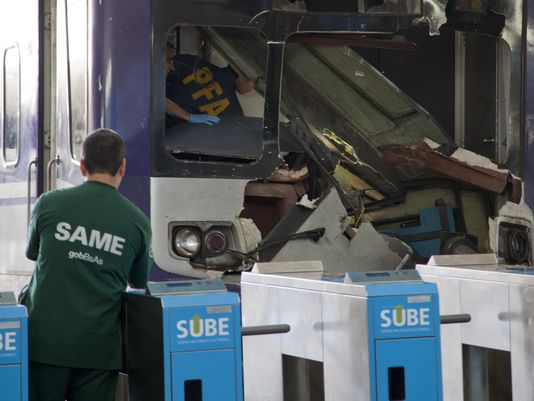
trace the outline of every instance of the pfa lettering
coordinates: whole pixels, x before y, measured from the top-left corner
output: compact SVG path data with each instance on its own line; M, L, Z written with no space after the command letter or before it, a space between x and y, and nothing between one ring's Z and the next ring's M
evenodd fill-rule
M3 333L0 333L0 352L5 351L16 351L16 337L17 333L15 332L7 332Z

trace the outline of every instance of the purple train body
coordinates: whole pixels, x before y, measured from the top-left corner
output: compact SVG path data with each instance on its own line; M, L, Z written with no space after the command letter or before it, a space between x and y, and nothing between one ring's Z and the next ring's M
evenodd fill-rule
M534 54L527 37L534 23L534 14L530 2L506 1L480 2L486 10L461 10L450 1L400 1L403 11L386 11L379 2L334 1L328 6L316 1L306 1L307 10L296 8L300 2L233 0L208 2L157 0L127 1L59 0L47 2L32 0L24 2L4 2L0 7L0 46L3 54L0 123L2 162L0 170L0 290L17 290L29 280L34 265L23 257L30 206L43 191L79 184L83 180L78 171L79 148L85 134L99 127L113 128L125 138L127 157L127 174L120 190L152 218L155 235L154 251L157 263L151 279L162 280L180 275L202 277L209 274L209 263L217 270L240 269L215 252L202 251L204 265L180 253L174 242L182 226L199 232L202 240L225 241L244 254L251 249L237 221L244 195L234 195L250 181L270 176L279 165L280 112L291 118L291 103L282 92L285 86L284 57L290 55L285 42L296 32L311 32L300 42L320 46L333 38L346 49L357 48L377 70L385 66L385 55L391 56L397 48L412 50L411 41L396 42L397 35L409 37L422 21L431 22L424 27L427 36L446 26L453 32L448 54L442 56L441 64L470 59L459 48L460 39L453 33L479 31L493 39L485 56L493 55L496 63L504 65L495 72L496 102L488 119L497 121L491 137L485 142L493 144L489 156L523 178L524 194L521 216L530 215L534 199L532 135L534 128L534 82L531 78ZM264 54L257 58L263 62L262 78L258 153L249 162L234 155L234 159L182 158L170 154L165 141L164 110L165 86L165 45L171 34L181 48L187 47L184 27L195 26L226 50L225 57L241 54L239 49L223 46L241 40L241 36L211 30L211 27L232 27L237 32L254 31L252 38L264 40ZM451 111L439 123L458 127L460 120L474 122L473 114L483 114L484 109L472 106L462 109L462 102L470 99L469 88L462 87L466 95L458 98L461 70L441 76L437 70L431 80L439 86L441 80L450 87L441 97L423 93L418 99L428 110L443 109L446 102ZM416 99L422 92L411 87L408 78L414 72L399 70L389 77ZM450 141L469 142L458 128ZM332 116L325 112L324 121ZM229 211L220 205L226 202Z

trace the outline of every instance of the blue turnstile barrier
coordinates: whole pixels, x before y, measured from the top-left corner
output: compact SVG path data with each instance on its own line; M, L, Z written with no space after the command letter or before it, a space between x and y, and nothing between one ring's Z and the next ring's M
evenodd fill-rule
M418 273L414 270L402 270L398 271L368 272L347 272L345 283L364 285L367 295L367 306L370 383L376 383L376 387L370 386L371 400L384 401L399 401L409 399L415 401L442 401L440 335L440 320L437 288L435 284L422 282Z
M222 280L195 280L188 281L149 283L149 295L131 293L125 294L125 351L130 401L243 401L241 342L241 319L239 298L237 294L228 292Z
M292 330L280 338L269 336L247 339L244 343L244 391L246 400L308 400L311 393L317 400L330 401L352 400L373 401L442 401L440 338L440 320L437 288L435 284L423 282L415 270L352 272L344 274L315 272L263 274L257 271L243 273L241 279L243 325L258 325L281 322L290 326ZM458 323L467 320L468 316L446 316L446 323Z
M0 400L5 401L28 401L28 375L27 332L27 315L25 306L17 305L15 297L12 292L0 292Z

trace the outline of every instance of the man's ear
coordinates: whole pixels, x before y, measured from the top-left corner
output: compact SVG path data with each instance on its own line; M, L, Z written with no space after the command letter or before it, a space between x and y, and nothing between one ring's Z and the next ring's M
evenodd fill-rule
M126 170L126 158L123 158L123 159L119 167L118 174L119 172L120 177L124 177Z
M81 159L80 162L80 171L83 177L87 177L88 173L88 172L87 168L83 159Z

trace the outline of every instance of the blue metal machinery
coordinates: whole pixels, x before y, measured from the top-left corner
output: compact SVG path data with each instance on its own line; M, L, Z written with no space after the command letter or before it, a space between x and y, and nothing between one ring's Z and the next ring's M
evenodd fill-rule
M416 271L410 270L376 272L352 272L342 276L333 276L318 272L278 274L242 273L243 325L271 324L282 322L291 325L291 332L279 338L272 336L247 338L243 339L245 396L246 401L279 400L366 401L442 401L442 389L440 359L440 321L437 288L434 284L422 282Z
M375 225L379 232L393 236L405 241L411 245L417 255L429 257L441 253L443 241L452 236L456 231L454 216L452 205L444 204L434 207L421 209L417 216L412 216L402 217L385 221L376 222ZM381 228L381 226L388 222L397 224L398 228L388 227Z
M227 292L224 283L220 280L197 280L189 281L149 283L150 296L130 293L125 295L125 325L126 363L128 375L129 401L243 401L242 385L241 320L239 298L236 293Z
M28 364L27 317L26 308L17 304L14 294L11 292L0 292L0 399L3 401L28 401Z

